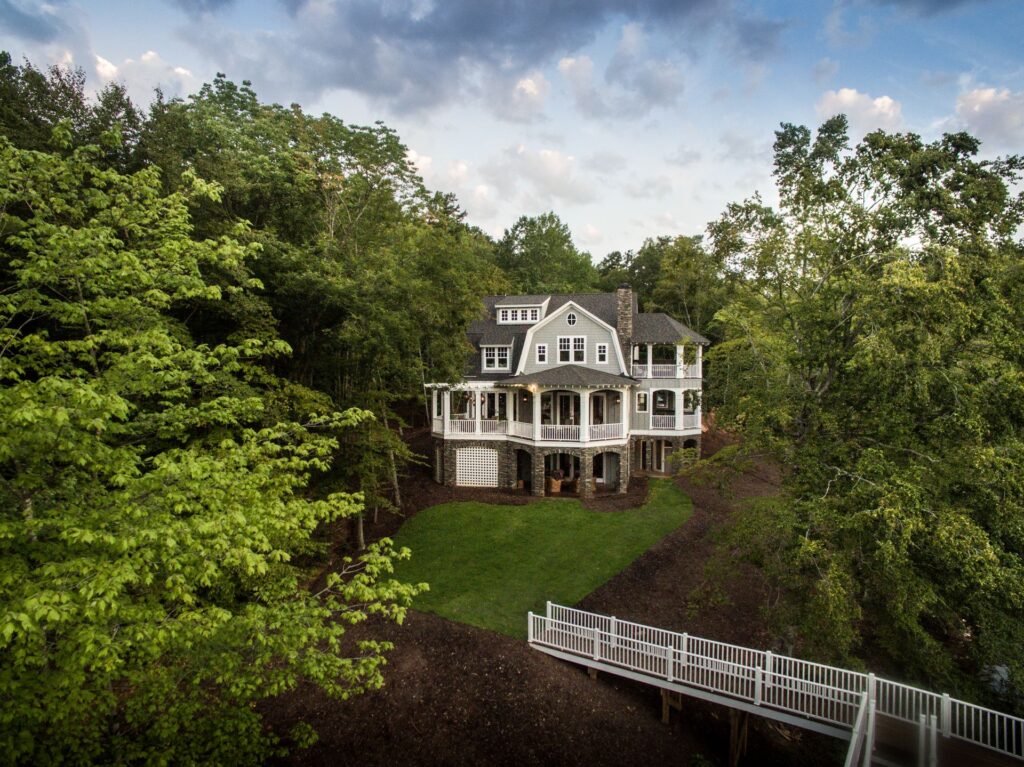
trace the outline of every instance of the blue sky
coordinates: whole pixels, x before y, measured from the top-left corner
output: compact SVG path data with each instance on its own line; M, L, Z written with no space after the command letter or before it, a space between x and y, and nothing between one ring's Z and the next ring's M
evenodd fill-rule
M637 249L648 236L700 233L727 205L759 191L770 201L772 133L782 121L814 126L837 111L848 114L854 139L874 128L913 131L929 139L951 130L968 130L983 140L986 156L1024 151L1024 2L1017 0L838 0L822 2L742 2L738 0L447 0L268 0L64 1L0 0L0 47L40 65L65 61L84 68L92 88L117 78L144 104L158 84L168 94L185 96L219 71L236 80L250 79L264 100L301 103L311 113L330 112L353 124L382 120L400 133L429 187L456 193L471 222L497 237L520 215L554 210L569 225L577 244L599 260L610 250Z

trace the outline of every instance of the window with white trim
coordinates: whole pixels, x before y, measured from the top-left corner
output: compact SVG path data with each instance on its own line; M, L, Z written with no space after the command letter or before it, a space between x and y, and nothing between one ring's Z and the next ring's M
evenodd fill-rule
M534 308L530 310L530 322L537 322L539 319L539 308Z
M501 309L499 313L499 318L500 322L505 323L509 322L509 309Z
M577 321L577 317L575 313L569 312L566 317L566 321L567 325L571 326L575 325Z
M542 307L529 306L515 307L504 306L496 309L496 316L498 324L530 324L538 322L541 318Z
M586 337L582 336L573 337L571 336L560 336L558 339L558 361L561 363L586 363Z
M547 364L548 358L548 349L547 344L537 344L536 349L536 364Z
M648 412L648 393L643 391L636 392L636 413L644 413Z
M608 360L608 343L598 343L596 346L596 362L599 364L607 364Z
M509 347L505 346L482 346L483 358L483 370L489 371L509 370Z

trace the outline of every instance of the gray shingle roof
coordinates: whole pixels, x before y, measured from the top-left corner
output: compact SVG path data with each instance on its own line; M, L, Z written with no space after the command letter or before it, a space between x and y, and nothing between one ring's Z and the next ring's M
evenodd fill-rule
M543 295L516 295L497 297L499 299L495 302L495 306L511 306L534 305L539 305L548 299L550 294Z
M558 366L531 374L505 378L498 381L498 385L524 385L589 387L624 386L634 383L635 379L625 376L617 375L576 365L558 365Z
M687 340L700 344L709 344L708 339L690 329L667 314L661 313L646 313L637 315L634 319L634 329L632 340L636 343L674 344L681 340Z

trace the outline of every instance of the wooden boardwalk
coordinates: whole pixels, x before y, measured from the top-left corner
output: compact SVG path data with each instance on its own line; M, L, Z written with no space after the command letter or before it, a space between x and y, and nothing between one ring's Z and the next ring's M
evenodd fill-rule
M877 761L893 764L940 765L1024 765L1024 720L949 697L865 674L634 623L548 603L545 615L528 615L528 642L537 650L593 669L641 681L671 692L725 705L740 713L753 714L850 741L846 764L868 766Z

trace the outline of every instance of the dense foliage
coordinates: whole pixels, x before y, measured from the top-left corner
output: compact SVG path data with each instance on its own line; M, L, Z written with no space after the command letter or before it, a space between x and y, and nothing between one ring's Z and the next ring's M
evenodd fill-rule
M863 651L887 658L902 676L975 695L1007 693L1002 705L1012 705L1024 671L1024 419L1024 280L1019 157L984 163L976 159L978 141L959 133L928 144L914 135L870 134L851 151L844 117L824 123L814 138L808 129L787 125L777 133L774 168L781 203L774 209L755 199L733 206L711 227L714 247L746 277L733 300L717 314L726 340L710 353L713 391L721 421L742 431L746 451L774 454L784 466L784 493L746 514L736 535L779 587L778 623L794 627L821 657L843 659Z
M0 606L0 749L13 762L103 761L252 762L263 758L273 743L251 704L309 679L337 697L380 684L383 644L367 642L340 653L344 627L376 613L400 620L415 589L388 579L393 553L383 540L316 595L299 586L304 573L294 565L316 525L359 511L359 497L335 492L313 500L305 492L312 474L326 471L337 448L336 432L365 422L364 411L306 413L303 422L279 419L266 406L282 388L258 364L264 357L288 351L282 342L254 339L199 345L174 315L175 309L199 300L216 303L225 290L204 280L201 267L236 273L255 250L228 236L200 241L190 236L189 204L216 201L218 189L186 176L179 192L164 196L156 169L127 176L95 165L95 149L70 150L66 156L15 149L5 142L0 145L0 275ZM245 293L250 283L225 289Z

